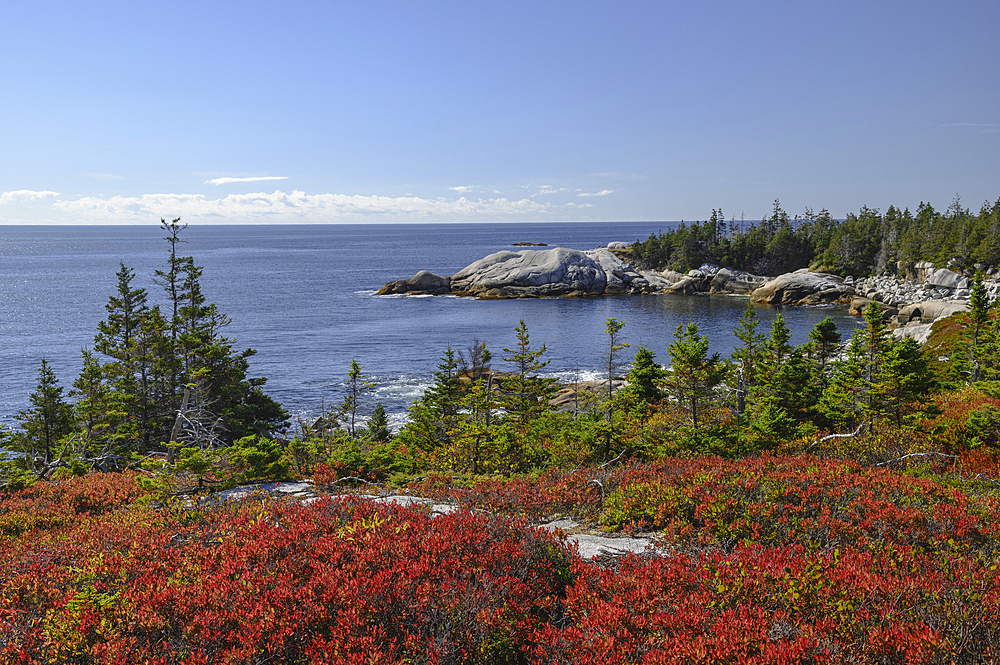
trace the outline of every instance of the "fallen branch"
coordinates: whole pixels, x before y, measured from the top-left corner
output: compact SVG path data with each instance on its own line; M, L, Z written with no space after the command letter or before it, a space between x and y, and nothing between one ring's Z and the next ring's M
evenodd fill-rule
M625 448L617 457L602 464L596 468L602 469L611 464L619 460L627 451Z
M897 458L876 464L873 466L881 466L891 464L912 457L935 455L946 458L955 459L959 459L959 457L954 455L949 455L935 451L931 451L929 452L922 452L906 454Z
M851 438L861 433L867 424L867 421L863 421L853 433L835 433L829 434L817 439L813 444L811 444L807 450L811 449L820 443L828 440L840 438Z
M980 478L989 482L1000 488L1000 484L995 480L984 475L980 473L977 473L974 479L978 479Z

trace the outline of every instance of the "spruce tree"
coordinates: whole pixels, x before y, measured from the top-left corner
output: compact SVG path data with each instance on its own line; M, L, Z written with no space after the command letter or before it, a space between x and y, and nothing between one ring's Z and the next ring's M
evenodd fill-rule
M620 352L628 348L629 344L624 341L620 332L625 323L614 318L607 318L606 323L606 333L608 337L608 349L605 355L605 364L607 380L607 427L604 450L605 458L610 455L614 433L614 412L615 408L614 389L614 381L618 376L624 364L620 357Z
M647 405L657 405L662 398L662 384L665 373L662 367L655 362L655 352L641 345L633 357L632 368L626 378L628 384L627 393L634 400Z
M969 305L969 315L970 325L968 331L969 341L968 354L971 367L969 374L969 384L975 383L981 380L984 374L984 365L990 364L989 341L989 331L987 327L990 320L991 303L987 294L982 273L978 271L973 279Z
M515 420L522 429L526 429L532 420L540 414L551 410L549 400L553 391L554 379L543 379L535 374L548 365L549 361L542 361L541 357L547 350L544 344L537 350L531 350L529 334L524 321L520 320L519 325L515 330L517 345L513 348L503 348L504 353L508 354L503 360L514 365L514 372L500 382L505 395L504 404L510 417Z
M866 354L865 331L860 328L855 330L848 344L845 360L833 363L832 375L824 390L818 407L825 424L836 429L854 430L867 419L867 394L870 387L866 375Z
M919 410L930 400L935 381L926 358L921 351L920 344L913 338L907 337L900 340L894 340L889 344L873 389L877 393L882 411L899 427L914 410Z
M23 442L22 451L27 455L27 459L43 477L48 472L49 466L54 460L55 449L63 438L72 433L74 424L72 409L63 397L63 389L49 363L43 358L39 370L37 387L28 397L33 408L19 412L15 418L24 430L20 437Z
M678 325L672 342L669 348L671 359L671 367L665 383L680 407L687 415L687 420L696 433L704 415L713 403L717 387L726 377L728 369L722 361L718 353L709 355L709 343L706 337L700 336L698 325L692 322L685 325Z
M354 439L357 435L356 419L363 396L375 387L375 383L362 377L361 373L363 368L353 357L349 367L346 386L347 392L340 409L341 417L347 426L349 435Z
M754 390L758 382L758 375L761 371L762 357L763 348L767 338L757 331L760 322L752 304L748 301L747 306L734 331L734 335L742 344L735 348L731 356L734 367L735 392L737 400L736 415L742 417L747 407L747 399Z

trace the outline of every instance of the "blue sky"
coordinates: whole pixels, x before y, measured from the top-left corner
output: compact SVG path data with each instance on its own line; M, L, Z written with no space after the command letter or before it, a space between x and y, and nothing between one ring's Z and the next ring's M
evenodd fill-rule
M996 0L943 2L713 2L433 2L107 2L75 3L42 1L10 3L0 24L0 223L156 223L161 216L193 223L308 223L706 219L718 207L729 217L757 219L778 199L791 214L826 208L839 218L862 207L915 207L924 200L944 210L957 193L972 210L1000 196L1000 7Z

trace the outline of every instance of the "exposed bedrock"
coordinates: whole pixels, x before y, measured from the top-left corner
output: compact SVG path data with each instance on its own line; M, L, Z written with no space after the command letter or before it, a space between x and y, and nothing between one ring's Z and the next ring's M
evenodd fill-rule
M441 277L422 271L412 278L388 283L379 291L379 295L404 293L448 293L489 298L580 296L650 292L669 284L655 273L643 275L606 248L584 251L558 247L540 250L500 251L478 260L450 277Z
M855 289L838 276L826 273L810 272L805 268L791 273L783 274L765 284L752 292L751 299L755 302L777 305L782 304L821 304L839 302L848 302L855 295Z
M422 269L411 279L392 281L386 284L378 291L377 295L385 295L415 293L440 294L450 293L450 277L442 277Z

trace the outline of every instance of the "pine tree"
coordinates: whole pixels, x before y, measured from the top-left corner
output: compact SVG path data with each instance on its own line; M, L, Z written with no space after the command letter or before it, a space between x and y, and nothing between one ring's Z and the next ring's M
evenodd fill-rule
M122 393L110 378L107 366L103 366L92 352L85 350L83 354L83 367L69 394L77 399L73 406L77 428L82 436L84 447L89 453L104 454L115 452L123 452L138 439L137 423L130 415L128 405L135 397L134 392Z
M709 343L707 338L699 335L699 327L692 322L686 325L679 325L675 332L674 341L669 348L672 366L666 380L666 384L680 407L687 415L688 422L697 431L703 416L714 401L716 388L726 377L728 369L722 361L718 353L708 355Z
M655 362L655 352L644 346L640 346L633 358L632 368L626 378L628 384L627 393L634 400L647 405L657 405L662 398L662 390L661 386L665 373L661 366Z
M807 348L808 355L819 363L821 375L825 375L827 365L841 342L841 335L832 317L826 317L814 326L809 335L810 341Z
M990 320L990 313L991 305L981 272L977 272L973 279L968 312L970 322L968 355L971 366L969 384L975 383L981 380L984 374L984 365L990 364L990 355L988 351L989 332L987 328Z
M347 425L349 435L354 439L357 435L356 420L361 401L364 395L375 387L375 382L364 379L361 374L363 368L353 357L349 367L347 383L347 393L341 406L341 416Z
M910 336L889 343L880 371L873 389L879 397L879 403L883 413L891 418L897 427L902 426L907 416L913 411L915 406L918 410L931 400L931 393L936 384L926 358L921 351L920 344Z
M388 418L383 404L379 401L376 405L366 426L367 434L369 439L380 444L388 442L391 437Z
M69 404L63 399L63 390L53 370L46 360L42 359L38 375L37 388L28 396L33 408L19 412L15 418L20 424L23 430L23 451L43 477L48 471L49 466L54 460L54 452L56 447L64 437L72 433L74 424L72 410Z
M608 336L608 349L605 355L605 365L607 372L607 393L606 397L607 411L607 427L603 454L606 457L610 455L614 434L614 412L615 408L614 389L614 382L624 364L620 358L620 352L629 347L629 344L624 341L620 332L625 323L614 318L607 318L606 323L606 332Z
M459 364L454 350L449 344L433 375L434 383L423 394L421 401L436 410L443 419L452 416L458 412L458 402L462 393L462 383L458 371Z
M848 344L845 360L833 363L833 371L819 403L819 409L826 424L835 428L844 428L852 431L867 420L867 394L870 387L866 378L866 354L865 331L859 328L855 330Z
M540 359L547 349L544 343L540 349L533 351L530 345L529 334L523 319L515 330L517 344L515 348L503 348L504 353L508 354L503 360L514 365L514 371L511 376L504 378L500 383L505 394L504 405L510 417L514 419L522 429L526 429L530 422L540 414L551 410L549 400L553 391L554 379L544 379L534 375L550 363Z
M101 366L104 382L128 412L129 428L106 423L122 436L132 437L131 445L142 451L157 448L178 436L180 424L203 425L226 444L249 435L268 436L287 425L288 414L262 390L266 378L247 378L252 348L239 353L233 350L234 341L221 334L230 321L214 304L208 303L200 287L201 270L190 256L179 256L178 247L184 226L176 218L172 222L160 221L170 247L166 270L155 271L155 281L165 289L169 316L164 316L158 306L148 306L146 290L133 287L134 272L121 264L116 293L109 298L107 319L99 324L94 350L110 360ZM81 379L94 388L94 376Z
M735 388L737 399L736 416L742 416L746 409L746 398L753 393L758 382L758 376L761 370L763 348L767 338L756 330L760 323L753 305L749 301L742 317L738 322L734 334L743 345L735 348L731 356L735 369L734 375L736 383Z
M433 375L434 383L411 406L408 413L408 421L398 435L402 442L418 449L428 452L436 448L451 445L451 433L457 425L462 398L466 390L459 372L459 365L454 348L449 344ZM474 382L470 378L469 385Z

